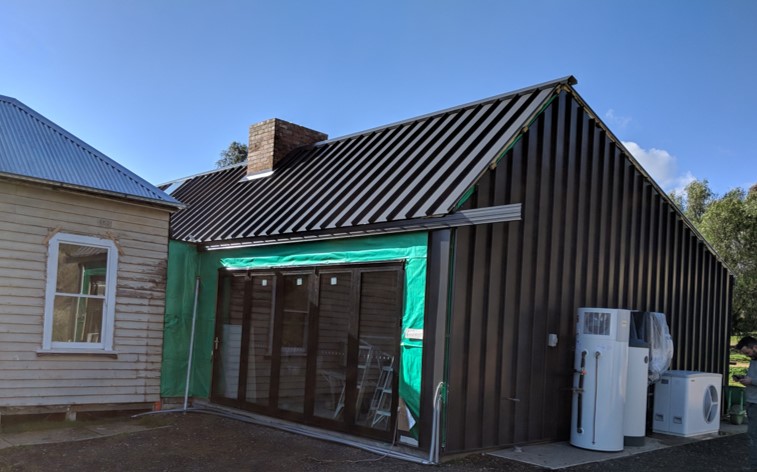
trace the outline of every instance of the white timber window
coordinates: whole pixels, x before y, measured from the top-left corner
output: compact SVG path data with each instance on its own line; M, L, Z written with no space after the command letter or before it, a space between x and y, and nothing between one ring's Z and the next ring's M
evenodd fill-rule
M112 240L86 236L58 233L50 239L48 251L46 290L42 351L68 351L87 350L112 351L114 323L116 280L118 251Z

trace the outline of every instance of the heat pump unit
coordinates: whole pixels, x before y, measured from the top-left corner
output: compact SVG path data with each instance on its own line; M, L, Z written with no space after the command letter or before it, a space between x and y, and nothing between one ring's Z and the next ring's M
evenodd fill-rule
M647 407L649 347L641 347L640 343L632 347L629 340L629 348L625 403L623 417L624 446L639 446L645 445Z
M718 432L720 424L722 374L691 371L666 371L661 377L655 388L654 399L653 428L654 432L686 437Z

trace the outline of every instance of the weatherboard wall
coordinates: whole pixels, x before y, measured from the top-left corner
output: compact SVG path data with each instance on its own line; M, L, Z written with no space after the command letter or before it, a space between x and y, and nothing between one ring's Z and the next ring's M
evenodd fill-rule
M444 453L451 453L513 444L568 439L569 431L576 309L582 306L618 307L666 313L675 348L672 368L726 373L732 275L613 139L569 93L563 92L539 117L492 171L485 172L463 210L522 202L523 221L471 226L453 230L451 246L451 287L446 374L448 381ZM429 411L432 393L426 384L421 411ZM558 334L558 346L547 347L549 333Z
M0 408L74 405L151 403L159 400L159 391L167 253L168 211L148 206L4 180L0 184L0 378ZM115 318L114 345L115 355L77 354L39 355L42 344L48 238L58 231L113 239L119 249Z

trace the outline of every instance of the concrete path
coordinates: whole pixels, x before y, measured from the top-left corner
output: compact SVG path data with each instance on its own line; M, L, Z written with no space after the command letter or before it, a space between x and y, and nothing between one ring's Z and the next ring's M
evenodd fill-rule
M0 433L0 449L17 446L33 445L50 443L54 443L85 440L153 429L155 427L150 427L142 426L127 422L114 421L104 424L93 425L89 426L79 422L75 426L22 432Z
M645 438L645 445L638 447L626 447L620 452L602 452L583 449L572 446L567 442L560 442L504 449L490 453L495 456L530 464L553 470L557 470L574 466L626 457L634 455L698 441L707 440L728 435L746 433L747 424L733 425L727 422L721 422L720 432L691 437L681 437L656 433Z

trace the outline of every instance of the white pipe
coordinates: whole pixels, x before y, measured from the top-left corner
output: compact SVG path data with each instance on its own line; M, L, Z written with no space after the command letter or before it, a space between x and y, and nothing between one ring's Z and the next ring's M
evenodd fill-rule
M190 341L189 348L185 390L183 408L184 412L186 412L188 407L188 401L190 384L194 341L198 299L200 283L200 277L196 277L196 281L194 294L194 298L192 320Z
M433 464L435 447L437 432L437 422L438 422L436 414L436 393L433 400L432 421L432 428L428 461Z
M441 390L444 384L442 381L436 387L433 399L433 414L432 425L431 442L428 461L432 464L438 464L439 460L440 426L441 402Z

